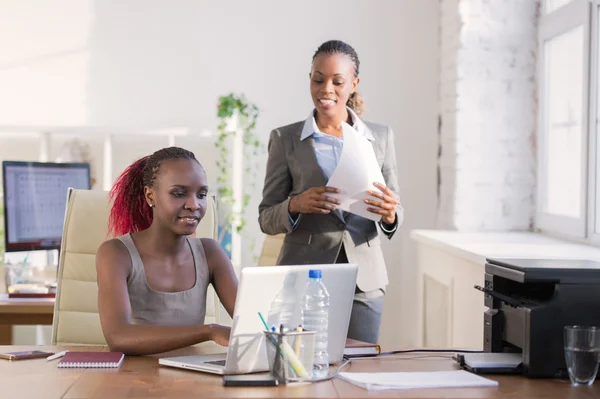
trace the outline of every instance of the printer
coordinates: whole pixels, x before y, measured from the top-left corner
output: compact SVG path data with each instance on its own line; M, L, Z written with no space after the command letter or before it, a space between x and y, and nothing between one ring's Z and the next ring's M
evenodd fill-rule
M529 377L568 377L564 354L564 327L568 325L583 325L600 326L600 262L587 260L557 259L486 259L484 287L475 287L485 292L484 302L487 309L484 315L484 352L509 353L522 353L521 373Z

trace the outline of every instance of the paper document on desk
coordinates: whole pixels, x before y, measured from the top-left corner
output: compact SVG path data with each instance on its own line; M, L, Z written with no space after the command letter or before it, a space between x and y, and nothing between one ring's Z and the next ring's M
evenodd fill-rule
M385 181L378 163L371 143L347 124L343 122L342 126L344 142L342 152L336 168L326 185L340 189L341 194L327 193L327 195L338 199L342 202L336 208L376 221L381 220L381 215L375 214L366 209L371 206L364 203L365 198L375 199L368 194L368 190L379 190L373 185L374 181L385 185Z
M412 389L419 388L448 388L471 387L494 387L498 386L498 382L462 370L454 371L416 372L358 373L343 372L339 373L339 378L368 390Z

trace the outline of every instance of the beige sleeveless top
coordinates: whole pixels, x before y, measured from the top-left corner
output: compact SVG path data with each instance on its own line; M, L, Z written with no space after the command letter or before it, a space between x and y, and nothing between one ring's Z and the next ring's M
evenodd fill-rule
M130 253L132 268L127 280L128 291L130 299L132 315L132 322L136 324L180 326L185 325L199 325L204 324L206 309L207 288L210 282L210 275L201 239L188 237L187 241L192 251L196 273L196 284L188 290L177 292L161 292L153 290L147 283L144 265L130 234L126 234L117 238L124 243Z

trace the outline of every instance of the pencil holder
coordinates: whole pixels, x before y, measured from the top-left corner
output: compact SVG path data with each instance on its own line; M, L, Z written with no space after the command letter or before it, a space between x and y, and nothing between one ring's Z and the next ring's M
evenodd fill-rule
M285 383L311 379L314 360L315 344L315 331L291 331L282 333L276 332L265 332L267 356L271 375L281 383Z

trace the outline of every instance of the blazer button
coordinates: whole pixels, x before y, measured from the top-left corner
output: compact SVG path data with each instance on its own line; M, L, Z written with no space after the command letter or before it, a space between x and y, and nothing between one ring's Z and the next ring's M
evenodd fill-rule
M339 228L345 228L345 224L340 222L338 225Z

